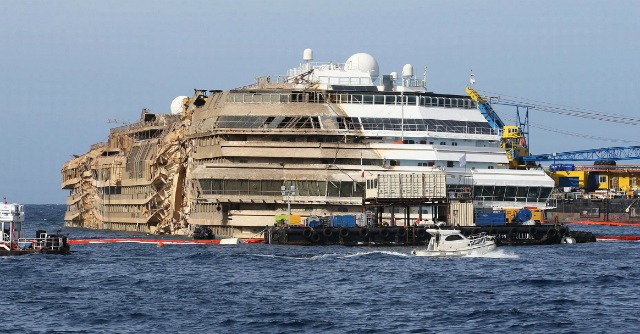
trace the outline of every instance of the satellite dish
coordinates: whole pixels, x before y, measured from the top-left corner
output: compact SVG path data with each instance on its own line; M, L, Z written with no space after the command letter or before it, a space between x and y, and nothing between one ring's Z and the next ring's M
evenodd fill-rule
M179 96L175 98L172 100L170 107L171 114L180 114L183 112L183 108L184 100L188 98L187 96Z

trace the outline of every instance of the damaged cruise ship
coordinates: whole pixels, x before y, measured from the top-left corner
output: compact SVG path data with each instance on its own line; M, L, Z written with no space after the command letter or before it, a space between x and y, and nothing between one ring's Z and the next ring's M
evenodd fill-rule
M156 234L192 234L197 227L206 226L219 236L249 237L274 224L274 217L283 214L298 215L303 218L368 213L366 191L380 175L445 173L447 201L468 202L474 209L543 208L555 183L541 169L509 169L510 161L503 129L495 127L473 96L434 93L427 90L426 80L415 77L412 65L404 65L400 73L380 74L376 59L367 53L354 54L343 63L317 63L308 49L303 52L303 62L283 75L258 77L253 84L230 90L195 90L194 96L176 97L168 113L152 113L145 108L138 122L111 129L107 142L94 144L88 152L65 163L62 169L62 188L69 190L65 226L142 232ZM398 207L393 205L377 205L374 219L387 220L398 226L413 224L418 220L451 221L452 213L435 205ZM462 225L473 224L473 211L471 215L456 223Z

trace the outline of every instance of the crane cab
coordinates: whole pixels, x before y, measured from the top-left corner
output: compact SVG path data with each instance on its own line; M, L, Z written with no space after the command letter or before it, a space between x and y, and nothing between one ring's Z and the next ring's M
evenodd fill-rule
M511 125L505 125L503 128L502 138L505 139L517 139L524 138L520 127Z

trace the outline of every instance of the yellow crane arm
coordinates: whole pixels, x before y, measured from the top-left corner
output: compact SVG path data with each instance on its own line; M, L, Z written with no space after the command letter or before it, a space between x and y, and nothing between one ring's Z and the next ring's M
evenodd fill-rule
M466 87L466 91L467 93L471 98L479 103L484 103L485 101L475 90L469 87Z

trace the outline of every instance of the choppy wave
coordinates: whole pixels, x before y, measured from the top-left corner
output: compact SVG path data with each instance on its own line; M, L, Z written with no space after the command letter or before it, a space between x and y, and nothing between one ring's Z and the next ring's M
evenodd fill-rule
M428 258L411 256L409 248L374 248L331 246L313 247L264 245L258 244L224 247L213 245L186 245L167 247L133 243L75 245L71 256L42 255L2 258L3 308L9 315L0 324L0 333L11 332L38 333L63 332L93 333L98 332L134 333L145 332L233 333L244 332L293 333L468 333L489 331L493 333L585 333L598 332L635 333L640 326L636 312L640 287L636 282L640 274L638 243L595 243L586 244L516 247L501 247L486 254L457 258ZM42 209L37 217L49 220L28 221L28 228L62 228L59 214ZM115 232L63 228L64 233L76 238L118 236Z

